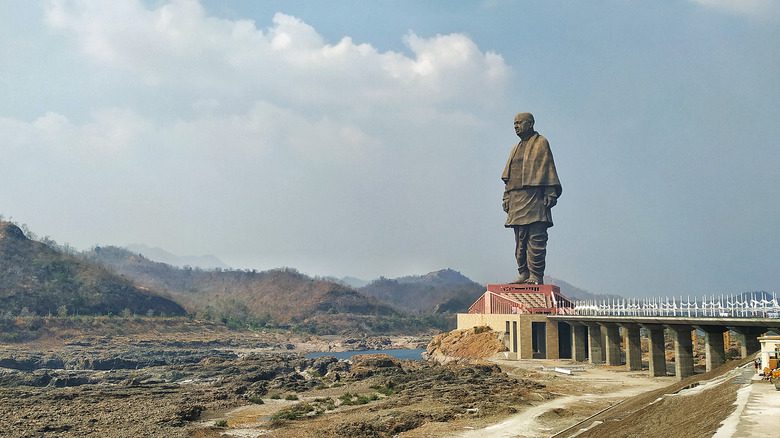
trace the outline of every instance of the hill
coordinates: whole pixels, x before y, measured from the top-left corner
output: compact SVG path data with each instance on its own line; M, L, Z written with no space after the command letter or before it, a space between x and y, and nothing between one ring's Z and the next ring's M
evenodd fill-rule
M126 310L138 314L148 314L183 315L185 311L183 307L167 298L140 288L102 267L43 243L28 239L20 228L9 222L0 221L0 308L14 315L31 312L39 315L56 314L65 310L71 314L118 314Z
M381 277L358 289L359 292L386 302L403 311L420 314L443 314L465 312L468 308L485 290L484 286L473 281L459 272L451 269L444 269L419 276L408 276L392 279ZM619 298L619 296L592 293L559 279L546 276L545 283L559 286L563 294L573 300L589 300Z
M345 285L330 281L310 278L292 269L279 269L260 272L244 270L218 270L207 271L185 267L179 268L151 260L122 248L109 246L96 248L84 254L87 259L101 264L125 276L143 287L166 292L192 312L207 319L220 319L224 321L299 328L320 333L417 331L431 327L409 318L398 311L374 298L368 297Z
M357 290L360 292L386 302L403 311L420 314L433 313L449 313L464 312L485 290L484 286L474 282L455 270L449 269L445 269L418 276L408 276L392 279L382 277Z
M565 281L549 276L545 276L545 283L556 285L560 288L562 294L571 300L575 301L578 300L586 300L619 299L624 297L617 295L602 294L592 293L571 284Z
M138 253L151 260L168 264L174 266L182 267L187 266L196 267L204 269L225 269L230 268L214 255L203 255L197 256L189 255L181 256L177 255L158 247L151 247L141 244L127 245L127 249L135 253Z

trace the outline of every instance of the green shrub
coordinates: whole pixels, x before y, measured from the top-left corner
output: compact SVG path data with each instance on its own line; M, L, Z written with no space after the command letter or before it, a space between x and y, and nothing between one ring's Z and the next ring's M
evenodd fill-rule
M394 394L394 390L391 386L391 385L386 386L384 385L375 385L370 388L375 390L379 393L386 396L390 396Z
M262 398L258 396L253 396L248 398L248 401L254 404L260 405L264 404L264 402Z
M321 411L316 410L315 407L308 403L300 403L288 408L279 411L271 417L271 424L276 427L282 425L286 421L298 420L304 416L317 416Z
M290 400L290 401L294 400L298 400L299 399L297 395L295 394L287 394L284 399L286 400Z
M225 428L229 425L228 424L226 419L222 419L215 421L215 426L221 428Z
M354 394L348 392L339 397L343 405L347 406L358 405L363 405L376 400L379 398L377 394L364 395Z

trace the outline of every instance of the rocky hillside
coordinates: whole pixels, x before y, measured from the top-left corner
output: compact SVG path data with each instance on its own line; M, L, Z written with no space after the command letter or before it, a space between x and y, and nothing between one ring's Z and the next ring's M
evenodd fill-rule
M168 298L137 287L129 281L118 276L104 268L73 255L67 254L49 245L28 239L20 228L9 222L0 222L0 309L13 315L31 313L41 315L62 313L66 311L70 314L118 314L126 310L138 314L153 314L180 315L185 313L184 308Z
M367 332L408 330L419 331L419 321L411 321L398 311L374 298L368 297L347 286L330 281L314 279L290 269L280 269L260 272L241 270L218 270L208 271L186 268L179 268L149 260L143 256L118 247L98 247L84 255L88 260L99 263L125 276L143 287L168 293L192 312L210 319L249 321L259 324L274 324L284 326L296 326L322 333Z
M371 296L391 304L397 308L407 312L422 314L429 313L449 313L464 312L485 290L484 286L472 281L460 273L450 269L445 269L418 276L407 276L394 279L380 278L357 290L366 295Z

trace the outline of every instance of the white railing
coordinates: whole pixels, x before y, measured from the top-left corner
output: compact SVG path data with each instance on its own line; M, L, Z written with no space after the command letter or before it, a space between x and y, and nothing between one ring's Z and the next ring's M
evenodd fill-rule
M628 316L651 317L730 318L780 318L780 306L777 299L776 293L772 292L770 301L768 293L760 293L733 295L711 295L692 299L690 296L613 299L609 300L594 300L574 301L574 314L584 316Z

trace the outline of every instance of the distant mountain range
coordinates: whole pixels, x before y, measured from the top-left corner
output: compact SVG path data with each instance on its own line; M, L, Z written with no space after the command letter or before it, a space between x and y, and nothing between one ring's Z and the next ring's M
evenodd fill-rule
M129 251L140 254L151 260L168 264L172 266L183 267L187 266L205 269L227 269L230 267L213 255L187 256L179 256L157 247L152 247L142 244L131 244L126 247Z
M420 327L419 321L410 319L386 303L360 293L349 287L335 282L311 278L291 269L279 269L260 272L245 270L205 270L175 267L164 263L156 262L123 248L107 246L95 248L83 255L86 259L104 266L149 289L163 291L181 303L191 312L206 318L247 322L280 326L298 327L322 333L364 332L369 333L384 332L417 331L427 327Z
M406 276L394 279L381 277L358 289L362 293L388 303L403 311L418 314L464 312L485 290L484 286L474 282L456 271L449 269L444 269L419 276Z
M364 286L370 283L370 281L354 277L349 276L345 276L334 280L335 281L349 286L356 289Z
M588 300L615 299L624 298L618 295L600 294L592 293L572 285L569 283L553 277L545 276L545 283L557 285L559 287L562 294L571 300Z
M27 312L43 315L65 312L72 314L118 314L126 310L138 314L185 315L184 308L169 298L137 286L130 281L101 266L90 263L77 256L68 254L46 244L28 239L20 228L14 224L0 221L0 310L16 315Z
M440 313L465 311L484 291L484 286L475 282L457 271L446 268L441 270L421 275L413 275L394 278L381 277L374 280L366 280L351 276L338 277L322 277L319 279L344 285L392 305L402 311L416 313ZM126 247L129 251L139 254L152 261L164 263L176 267L189 267L205 269L229 269L227 265L213 255L191 256L179 256L158 247L152 247L142 244L133 244ZM549 276L545 276L545 283L559 286L563 294L573 300L593 300L622 298L618 295L592 293L562 280Z
M0 222L0 308L15 315L24 310L42 315L67 309L67 313L92 314L119 313L128 310L134 313L180 315L186 313L230 324L287 327L322 333L408 333L432 329L454 328L454 314L465 311L486 289L453 269L444 269L424 274L366 281L354 277L332 278L311 278L292 269L278 269L260 272L253 270L231 270L215 256L181 257L159 248L137 245L126 248L111 246L96 247L80 254L62 250L55 245L28 239L19 227L9 222ZM592 294L563 281L547 276L547 282L559 285L563 294L573 299L599 299L613 296Z

